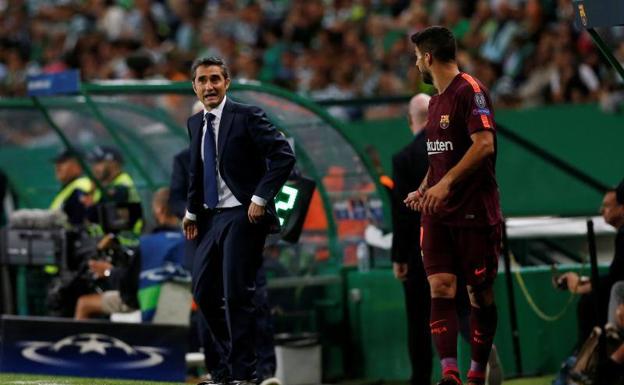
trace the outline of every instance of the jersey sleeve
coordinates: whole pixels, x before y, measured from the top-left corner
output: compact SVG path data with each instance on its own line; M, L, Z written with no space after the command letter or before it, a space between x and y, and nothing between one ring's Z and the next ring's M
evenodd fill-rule
M462 74L462 75L469 85L464 91L462 96L464 107L465 118L467 123L467 128L470 135L479 131L488 130L495 130L493 115L493 111L491 107L491 102L489 96L485 90L478 84L474 78L467 74Z

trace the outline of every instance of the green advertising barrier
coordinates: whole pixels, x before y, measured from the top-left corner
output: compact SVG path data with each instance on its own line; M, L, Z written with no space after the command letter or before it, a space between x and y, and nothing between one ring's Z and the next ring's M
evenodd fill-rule
M390 269L375 269L363 274L354 270L347 272L348 306L353 353L351 357L353 367L359 368L356 376L369 379L404 380L409 378L410 368L407 350L407 329L403 290ZM527 267L514 271L514 290L517 309L522 362L525 376L556 373L563 360L571 354L577 339L576 305L579 297L554 289L551 282L550 267ZM494 286L499 319L495 342L501 359L505 377L516 377L511 334L509 304L507 300L504 276L501 270ZM465 373L470 362L470 346L460 338L459 349L460 365ZM434 379L439 377L439 361L434 357ZM565 270L579 271L579 267L569 267Z
M596 179L607 186L616 185L624 176L624 152L621 147L624 142L624 116L604 113L595 105L559 105L521 110L497 110L496 121L509 130L540 148L564 161L575 169ZM497 175L501 193L501 202L505 216L544 215L570 216L594 214L598 212L602 194L579 180L567 174L499 133L498 140ZM348 137L359 147L374 146L379 152L384 172L391 174L391 156L410 141L411 136L405 118L350 123L345 130Z

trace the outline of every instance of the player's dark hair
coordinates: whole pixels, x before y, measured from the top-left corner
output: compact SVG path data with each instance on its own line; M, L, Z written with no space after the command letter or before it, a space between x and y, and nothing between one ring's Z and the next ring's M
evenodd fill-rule
M229 79L229 71L227 66L224 61L220 58L216 57L207 57L201 58L195 60L192 65L191 70L191 78L194 83L197 70L200 66L210 66L215 65L220 67L223 75L225 79Z
M445 27L439 26L432 26L416 33L411 36L411 40L418 48L421 53L429 53L438 61L446 63L456 61L456 41L451 31Z

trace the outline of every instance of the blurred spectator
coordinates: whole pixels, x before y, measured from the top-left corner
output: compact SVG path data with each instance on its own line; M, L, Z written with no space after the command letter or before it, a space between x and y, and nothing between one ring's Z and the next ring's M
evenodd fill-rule
M0 96L24 95L26 75L80 67L83 80L164 78L185 81L188 62L197 56L216 55L224 58L231 65L234 78L264 80L319 99L344 99L376 95L391 96L431 90L424 86L415 70L413 53L407 37L426 26L440 24L452 29L458 40L460 64L465 71L478 72L490 88L495 103L521 107L545 103L562 103L600 101L607 111L618 111L624 99L623 82L599 55L587 34L575 28L572 0L543 1L537 0L411 0L325 0L259 1L227 0L216 1L150 0L119 1L105 0L18 0L0 2ZM620 43L622 31L605 29L603 36L615 49L616 57L624 62L624 44ZM331 111L342 119L362 116L341 107Z
M183 282L190 280L189 273L183 268L184 248L184 239L181 232L178 218L172 213L168 205L169 188L161 188L155 192L152 201L152 210L157 226L151 233L140 237L138 247L134 250L120 247L117 240L109 234L97 245L100 250L120 249L113 261L101 259L91 259L88 263L89 269L96 279L107 279L112 290L79 296L76 306L74 318L78 320L85 320L97 315L106 315L117 312L128 313L141 308L143 321L152 321L160 290L153 290L143 293L142 298L138 298L138 291L147 287L153 288L168 280ZM181 313L180 318L187 315Z

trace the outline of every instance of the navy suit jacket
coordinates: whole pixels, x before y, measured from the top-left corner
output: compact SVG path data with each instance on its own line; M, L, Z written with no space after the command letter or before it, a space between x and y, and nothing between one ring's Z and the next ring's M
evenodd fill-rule
M260 108L235 102L228 98L224 106L220 122L217 141L218 165L219 173L235 197L243 206L248 207L254 194L267 200L265 220L271 232L279 232L279 221L275 211L274 198L286 181L295 163L295 157L289 144L283 136L268 119L265 113ZM201 158L203 119L203 110L188 119L187 125L190 141L189 185L187 202L189 213L200 214L203 210L203 162Z
M188 147L183 150L174 156L172 172L170 185L169 206L173 214L179 218L183 218L185 214L187 204L189 181L189 177L190 151Z
M409 193L418 189L428 170L428 159L426 147L426 137L423 130L405 147L393 156L393 177L394 185L392 199L393 240L391 254L392 262L407 263L411 261L421 263L421 257L419 240L420 236L420 213L407 208L403 201Z

